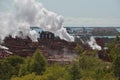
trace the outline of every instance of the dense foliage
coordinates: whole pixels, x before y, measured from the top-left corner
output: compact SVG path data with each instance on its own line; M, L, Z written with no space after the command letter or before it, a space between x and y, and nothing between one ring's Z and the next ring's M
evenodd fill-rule
M112 60L112 62L106 62L98 58L98 56L96 56L97 50L89 51L84 51L80 45L79 44L75 47L74 51L77 53L78 57L71 62L71 64L67 65L61 65L60 63L50 64L52 65L47 65L47 61L39 49L36 50L32 57L24 58L24 59L18 56L13 56L6 58L2 60L0 60L0 80L37 80L120 80L120 48L117 43L119 43L120 40L118 36L109 46L109 48L107 52L109 56Z
M36 75L40 75L43 74L44 70L45 72L47 62L46 61L46 60L42 54L39 49L37 49L34 54L33 57L29 58L26 59L24 63L24 64L21 65L19 73L19 76L21 76L32 73L34 72Z
M17 76L20 68L20 64L22 64L24 60L22 60L24 59L18 56L11 56L7 58L5 58L5 59L0 61L0 80L7 80L11 77L13 76Z
M119 80L120 80L120 56L117 56L113 63L113 68L115 76L119 78Z

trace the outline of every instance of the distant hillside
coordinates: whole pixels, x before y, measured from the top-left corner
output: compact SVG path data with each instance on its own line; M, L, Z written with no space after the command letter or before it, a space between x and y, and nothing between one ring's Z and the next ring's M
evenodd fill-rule
M68 32L69 33L73 35L77 35L75 34L80 35L84 35L82 34L86 35L99 36L113 36L120 35L120 27L66 27L66 28Z
M111 36L120 35L120 33L115 29L117 28L109 27L105 27L107 28L101 27L95 27L97 28L93 28L92 32L93 36Z

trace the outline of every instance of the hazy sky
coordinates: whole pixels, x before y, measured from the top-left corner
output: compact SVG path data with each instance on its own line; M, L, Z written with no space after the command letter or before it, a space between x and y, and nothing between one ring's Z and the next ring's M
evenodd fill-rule
M48 10L52 11L64 16L65 20L64 25L67 26L120 26L120 0L36 0L42 3ZM7 12L7 11L12 9L14 7L12 6L13 0L0 0L0 12L4 12L3 11Z

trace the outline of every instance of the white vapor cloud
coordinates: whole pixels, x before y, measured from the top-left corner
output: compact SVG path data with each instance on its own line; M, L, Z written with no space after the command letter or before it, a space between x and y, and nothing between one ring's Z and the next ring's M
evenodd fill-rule
M89 38L91 39L88 41L87 42L93 50L97 49L95 50L101 50L102 49L101 46L99 46L96 42L95 38L93 36Z
M2 14L1 12L0 17L0 39L3 40L4 40L5 37L9 35L13 35L11 36L14 37L18 36L24 38L27 36L29 36L33 41L37 41L37 36L35 31L31 31L30 28L31 25L35 25L47 31L53 32L54 33L62 39L69 41L74 41L74 40L73 36L70 36L67 32L65 28L63 26L64 19L63 16L57 14L53 12L46 9L45 8L41 3L35 0L14 0L14 8L12 12L4 13ZM18 33L21 31L22 31L22 35Z

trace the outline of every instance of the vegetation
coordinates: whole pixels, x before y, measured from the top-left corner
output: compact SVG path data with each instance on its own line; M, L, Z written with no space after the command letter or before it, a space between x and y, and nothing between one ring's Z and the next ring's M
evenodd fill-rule
M114 61L113 66L114 74L117 78L118 77L119 80L120 80L120 56L117 56L115 60Z
M84 51L81 45L80 47L80 44L77 44L75 48L74 47L74 52L78 54L78 55L82 53Z
M70 79L68 80L79 80L81 78L81 74L78 63L77 62L73 62L73 63L69 68L69 72L68 70L70 77Z
M73 61L72 64L68 65L65 65L63 66L59 64L54 64L50 66L48 66L47 65L46 70L42 75L38 75L34 73L30 73L21 77L12 77L12 79L10 80L118 80L117 77L118 79L118 74L119 74L118 72L116 78L112 72L112 64L105 62L104 62L98 58L91 56L86 55L82 55L79 57L79 61L75 62L77 61Z
M117 43L119 42L119 37L115 37L117 38L110 44L109 49L110 51L107 52L112 60L112 62L106 62L100 59L96 56L97 50L89 51L84 51L80 45L79 44L75 47L74 51L77 53L78 57L76 60L75 58L74 61L70 63L72 64L66 65L62 65L58 63L53 64L49 65L47 65L47 61L39 49L36 50L32 57L24 58L24 59L18 56L13 56L0 60L0 80L120 80L120 51L119 47Z
M24 76L22 75L33 73L33 71L36 75L40 75L43 74L44 70L45 72L47 62L46 61L46 60L42 54L39 49L37 49L34 54L33 57L29 58L26 59L24 64L21 65L20 69L19 76Z
M119 45L117 45L113 47L110 52L110 57L113 62L116 58L116 57L120 55L120 49Z
M13 73L12 69L13 71L13 68L8 62L4 60L5 61L0 61L0 80L6 80L10 79L11 76L12 78Z
M22 64L24 60L22 60L24 59L18 56L11 56L7 58L5 58L5 59L0 61L0 80L7 80L11 77L13 76L17 76L18 75L19 67L20 69L20 64Z
M108 51L107 51L109 54L109 56L113 62L117 56L120 55L120 46L119 48L120 39L117 35L116 38L111 42L112 43L108 45Z

